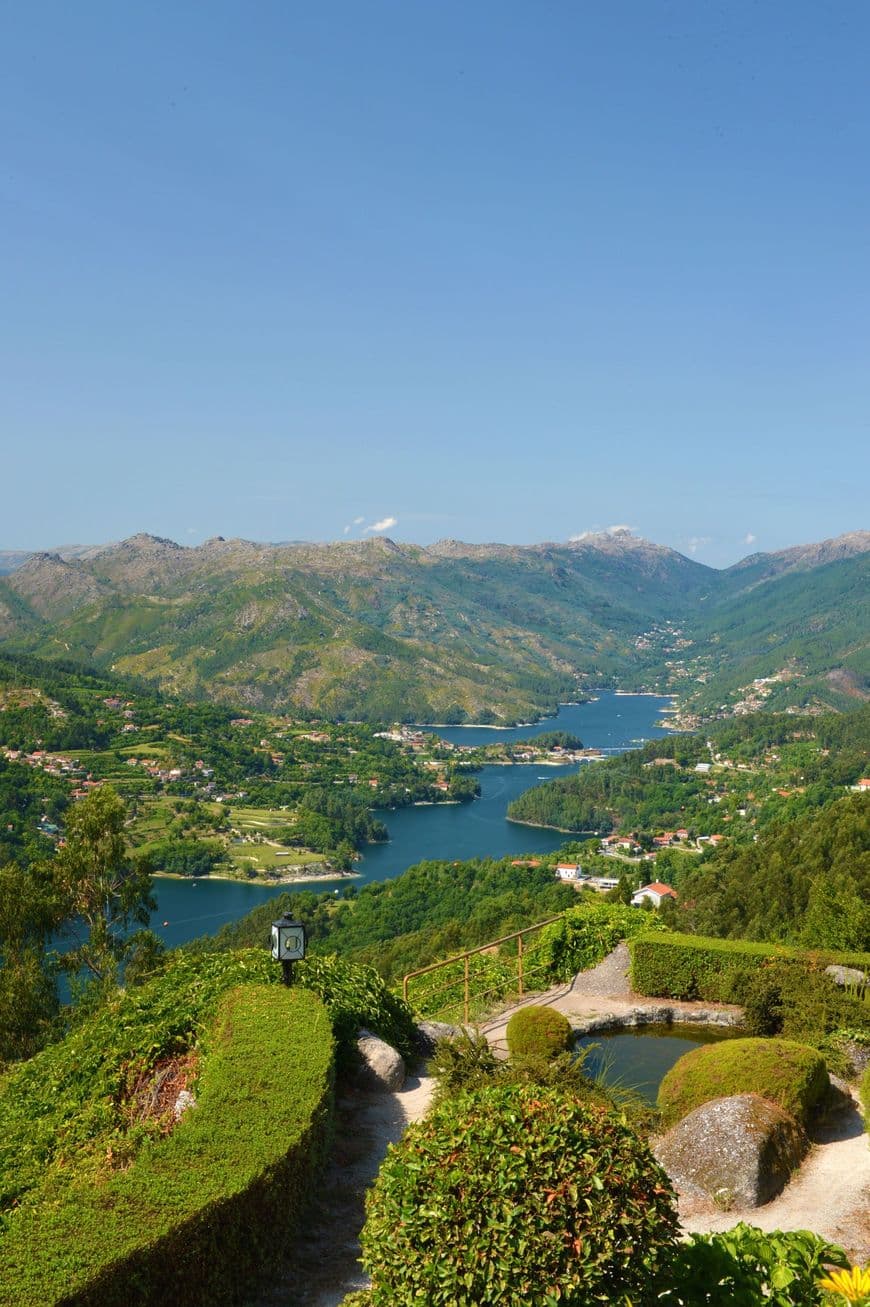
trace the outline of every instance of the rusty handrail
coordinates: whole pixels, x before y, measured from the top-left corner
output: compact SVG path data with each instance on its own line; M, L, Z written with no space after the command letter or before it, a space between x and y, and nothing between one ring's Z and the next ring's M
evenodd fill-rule
M564 914L559 914L543 921L462 952L449 958L428 965L405 974L402 983L403 998L407 1003L409 982L417 977L463 961L463 1004L464 1020L467 1025L469 1018L470 979L469 966L469 958L516 939L518 943L517 953L518 969L518 988L520 998L524 993L524 961L523 938L527 935L561 919Z

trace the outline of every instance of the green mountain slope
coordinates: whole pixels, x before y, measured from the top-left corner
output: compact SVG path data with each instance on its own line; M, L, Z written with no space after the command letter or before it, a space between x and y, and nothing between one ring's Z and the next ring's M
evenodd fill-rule
M623 531L563 543L528 546L473 545L447 540L426 548L379 538L357 543L266 545L218 537L192 549L147 534L75 555L36 554L0 581L0 636L9 647L102 665L186 695L338 718L512 722L545 713L586 686L605 683L675 687L713 709L755 676L770 676L792 661L803 677L801 694L835 704L863 691L867 670L865 585L870 536L866 533L750 559L722 573Z
M870 697L870 552L801 570L790 570L720 598L713 606L692 620L689 632L694 642L675 685L690 707L706 715L756 701L760 692L767 708L778 709L820 706L847 707ZM754 681L776 678L761 686L753 686Z
M226 702L295 708L330 717L515 720L546 711L576 693L578 676L599 680L638 662L632 642L638 626L690 603L715 574L673 552L630 537L557 546L463 546L450 541L428 549L378 539L358 544L269 546L217 539L195 549L140 535L84 560L38 554L0 583L6 638L16 647L104 664L186 694L205 694Z

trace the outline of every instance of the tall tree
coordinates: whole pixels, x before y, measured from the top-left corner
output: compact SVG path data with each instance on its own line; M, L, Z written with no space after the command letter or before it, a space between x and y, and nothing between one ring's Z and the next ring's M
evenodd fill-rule
M66 931L76 941L61 963L66 971L77 973L83 970L95 981L112 981L117 975L118 965L130 948L130 929L134 924L147 925L150 912L156 907L149 868L130 859L124 837L125 805L113 788L105 786L93 792L67 814L65 846L58 850L53 867L53 881Z

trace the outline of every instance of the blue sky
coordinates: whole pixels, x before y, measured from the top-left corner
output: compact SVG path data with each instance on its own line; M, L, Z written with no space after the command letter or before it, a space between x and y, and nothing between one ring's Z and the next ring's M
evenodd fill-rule
M864 1L708 4L703 0L486 0L206 3L52 3L4 4L0 86L4 147L0 176L0 417L4 548L112 540L144 529L194 545L214 533L266 540L353 538L382 529L399 539L554 540L619 523L713 564L866 526L870 326L870 108L866 72L870 9Z

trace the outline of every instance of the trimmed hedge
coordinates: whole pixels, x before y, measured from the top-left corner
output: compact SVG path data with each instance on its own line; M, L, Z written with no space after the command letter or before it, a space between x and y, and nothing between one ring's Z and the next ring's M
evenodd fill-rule
M509 1019L506 1029L506 1038L511 1057L516 1060L529 1057L549 1059L567 1050L572 1042L573 1034L571 1025L566 1016L557 1009L535 1005L518 1009Z
M630 941L632 987L640 994L678 999L741 1003L760 967L774 960L811 971L820 971L832 963L870 970L870 954L808 951L765 943L755 943L672 933L646 933Z
M868 1066L863 1075L860 1084L860 1096L864 1112L864 1120L865 1128L870 1134L870 1066Z
M815 1106L828 1087L829 1081L824 1059L815 1049L783 1039L737 1039L699 1047L680 1058L663 1079L659 1089L658 1104L664 1128L668 1128L699 1106L714 1099L745 1093L754 1093L777 1104L805 1126Z
M483 1089L446 1100L408 1130L388 1152L366 1203L367 1219L361 1237L364 1264L372 1277L371 1303L376 1307L474 1307L484 1304L623 1303L628 1298L638 1306L656 1301L655 1278L671 1256L678 1228L672 1189L646 1144L637 1138L619 1115L551 1086L513 1084Z
M114 1169L110 1156L88 1169L56 1168L36 1201L10 1212L0 1254L2 1302L70 1307L148 1307L173 1301L185 1306L236 1301L289 1243L328 1145L332 1117L334 1043L329 1015L316 995L295 988L250 984L233 989L222 997L216 1018L204 1037L205 1058L196 1090L197 1100L167 1137L145 1141L128 1169Z

